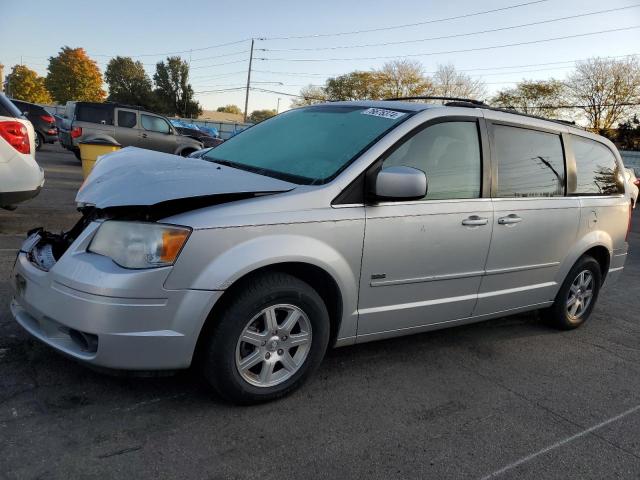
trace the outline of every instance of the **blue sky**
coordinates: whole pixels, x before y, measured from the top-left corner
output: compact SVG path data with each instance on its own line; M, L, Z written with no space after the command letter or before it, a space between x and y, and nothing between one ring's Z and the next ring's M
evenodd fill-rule
M359 2L326 0L322 2L279 1L207 2L145 1L75 2L30 0L26 9L25 3L0 0L0 62L9 68L20 61L42 74L46 73L47 57L55 55L61 46L84 47L103 69L111 55L129 55L144 62L149 73L153 74L155 62L167 57L163 53L181 51L182 58L191 59L191 81L201 103L208 110L227 103L244 104L244 91L209 92L242 87L246 81L249 41L235 42L251 38L303 36L385 28L392 26L423 22L522 4L532 0L439 1L409 0ZM293 94L306 84L322 84L327 77L357 69L366 70L380 66L390 58L407 56L422 63L426 72L434 71L439 64L451 63L468 74L483 79L492 93L522 79L564 78L575 61L593 56L620 56L640 53L640 28L533 44L455 53L439 53L539 40L635 26L640 26L640 1L628 0L547 0L541 2L479 16L357 34L276 40L256 41L253 86ZM489 33L384 46L354 47L361 45L408 41L495 29L635 5L639 7ZM289 106L290 97L277 93L251 92L249 109L275 108L279 97L281 110ZM215 48L206 48L226 43L232 44Z

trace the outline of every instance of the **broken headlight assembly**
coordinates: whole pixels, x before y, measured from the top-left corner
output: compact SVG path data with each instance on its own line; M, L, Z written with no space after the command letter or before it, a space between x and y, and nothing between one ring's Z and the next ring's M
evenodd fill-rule
M186 227L155 223L110 220L102 223L88 247L88 251L111 258L115 263L125 268L134 269L142 269L160 267L173 265L189 236L191 232L190 228Z

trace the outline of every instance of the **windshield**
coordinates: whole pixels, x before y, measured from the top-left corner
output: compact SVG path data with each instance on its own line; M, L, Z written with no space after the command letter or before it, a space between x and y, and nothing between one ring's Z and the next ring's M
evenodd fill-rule
M388 131L410 116L408 112L358 106L323 105L315 107L308 107L289 111L249 128L207 153L204 159L302 184L316 184L328 182L355 159L365 149Z

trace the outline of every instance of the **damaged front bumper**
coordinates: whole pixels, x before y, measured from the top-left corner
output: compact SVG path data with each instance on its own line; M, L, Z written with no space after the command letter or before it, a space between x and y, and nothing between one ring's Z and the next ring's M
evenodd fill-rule
M120 267L107 257L87 252L87 247L99 225L97 221L87 225L63 252L60 257L56 253L55 236L43 234L43 238L26 242L18 255L12 275L15 293L11 305L11 312L18 323L30 334L62 353L84 362L107 368L130 370L160 370L185 368L190 365L199 333L206 317L222 292L198 290L168 290L163 287L171 267L143 270L131 270Z

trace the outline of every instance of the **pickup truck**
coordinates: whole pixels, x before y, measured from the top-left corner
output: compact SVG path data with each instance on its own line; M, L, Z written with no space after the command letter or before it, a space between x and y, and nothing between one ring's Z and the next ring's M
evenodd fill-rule
M68 102L63 118L58 118L57 124L59 132L59 139L62 146L71 151L80 159L79 143L83 141L96 140L105 140L117 143L124 147L131 146L184 156L204 147L202 142L190 137L182 135L177 131L165 117L136 107L114 103Z

